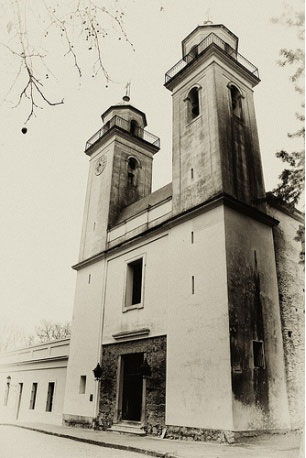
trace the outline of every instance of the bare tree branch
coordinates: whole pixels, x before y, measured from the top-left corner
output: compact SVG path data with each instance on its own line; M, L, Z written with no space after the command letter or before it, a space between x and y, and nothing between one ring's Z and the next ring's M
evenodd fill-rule
M2 45L19 61L17 74L9 88L8 94L12 93L13 88L21 87L14 107L19 106L24 102L29 103L29 113L26 120L27 123L35 113L45 105L54 106L61 105L64 101L62 97L53 102L48 95L46 88L46 80L55 76L49 68L55 65L47 65L57 52L61 52L58 47L41 51L42 46L50 46L49 37L54 41L58 37L63 39L65 48L61 55L65 57L72 56L73 67L81 79L85 65L82 60L86 57L84 53L84 44L92 59L92 71L91 76L95 77L100 73L107 83L112 81L109 73L104 63L102 40L108 37L111 28L118 37L118 41L122 39L134 50L134 46L129 39L125 30L123 21L124 15L120 8L118 0L109 0L106 7L106 0L75 0L60 2L53 0L33 0L33 2L26 2L22 0L10 0L12 15L6 25L9 38ZM86 61L86 70L88 65Z

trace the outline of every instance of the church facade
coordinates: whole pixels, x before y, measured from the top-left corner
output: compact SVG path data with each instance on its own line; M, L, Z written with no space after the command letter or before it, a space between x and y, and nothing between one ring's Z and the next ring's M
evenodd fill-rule
M222 438L225 433L255 430L276 430L300 427L303 421L301 401L303 382L303 274L298 262L299 245L294 240L294 234L302 220L298 211L291 212L266 199L257 131L253 95L254 87L260 82L257 68L238 53L238 38L223 25L206 24L195 29L182 42L182 59L167 72L165 86L173 96L173 139L172 182L155 192L151 192L153 156L159 151L159 138L145 130L147 116L127 99L110 107L102 115L103 126L86 144L85 152L90 162L79 260L76 265L77 279L69 354L65 376L60 419L65 424L85 424L116 431L177 437L188 435L202 439L209 437ZM3 381L12 368L2 365Z

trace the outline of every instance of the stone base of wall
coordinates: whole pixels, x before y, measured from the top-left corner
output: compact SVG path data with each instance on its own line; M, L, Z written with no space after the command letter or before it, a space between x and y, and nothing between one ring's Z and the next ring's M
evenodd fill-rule
M63 417L63 424L64 426L68 426L86 428L92 428L94 425L94 421L92 417L73 415L64 414Z
M178 439L192 441L212 441L222 443L231 443L235 442L234 432L228 431L208 429L196 428L177 426L166 426L166 432L163 438L174 439Z
M147 435L174 440L213 442L229 444L237 443L247 437L255 437L266 434L285 434L289 432L289 430L257 430L237 431L225 430L207 429L178 426L159 424L155 422L155 425L147 424L144 428ZM94 419L90 417L71 415L63 415L63 424L66 426L99 430L107 430L101 418ZM295 432L302 432L300 429L296 429Z
M290 430L256 430L240 431L222 430L208 429L196 428L177 426L165 426L162 437L164 438L178 440L176 439L191 441L200 441L209 442L228 443L230 444L238 442L243 439L247 437L256 437L265 434L285 434Z

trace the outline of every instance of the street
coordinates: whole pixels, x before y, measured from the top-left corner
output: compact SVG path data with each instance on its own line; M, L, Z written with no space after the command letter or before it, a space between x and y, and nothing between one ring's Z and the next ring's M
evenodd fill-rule
M0 425L0 458L78 458L145 458L142 454L107 448L67 439L44 434L37 432L12 427Z

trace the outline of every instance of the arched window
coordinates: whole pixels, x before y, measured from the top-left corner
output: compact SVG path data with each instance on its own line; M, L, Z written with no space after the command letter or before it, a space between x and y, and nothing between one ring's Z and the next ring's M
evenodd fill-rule
M196 86L189 91L187 98L187 121L189 122L198 116L200 112L199 101L199 90Z
M138 163L136 159L134 157L130 157L128 160L128 184L131 186L136 186L137 184L136 175Z
M130 123L130 131L132 135L138 135L138 124L136 120L132 119Z
M198 55L198 45L194 45L190 50L189 55L192 59L196 58Z
M230 86L231 106L232 114L238 118L242 119L242 112L241 99L241 95L238 89L233 85Z

